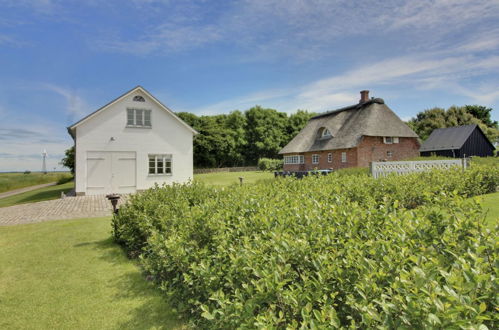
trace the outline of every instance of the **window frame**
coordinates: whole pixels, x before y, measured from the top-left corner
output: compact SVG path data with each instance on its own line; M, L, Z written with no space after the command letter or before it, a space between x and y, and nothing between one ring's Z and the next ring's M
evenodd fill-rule
M173 174L173 155L171 154L148 154L148 158L147 162L148 166L148 176L172 176ZM154 162L154 173L151 173L151 161ZM160 163L162 164L160 174L158 171L158 164ZM167 164L168 163L171 165L167 166ZM162 160L159 163L158 160ZM167 172L167 169L169 169L169 172Z
M322 131L321 136L323 138L327 138L332 136L332 135L329 129L324 127Z
M151 129L152 127L152 110L150 109L130 107L126 109L126 127L129 128L142 128ZM133 114L133 125L129 125L129 119L130 110ZM141 117L141 125L137 125L137 120L138 116L137 115L140 111ZM149 125L146 125L146 119L148 115L148 119Z
M328 163L332 163L333 159L333 155L332 153L328 153L327 158Z
M387 158L392 158L393 156L393 151L389 150L387 152Z
M283 157L284 163L286 165L291 165L304 164L304 155L287 155Z
M312 154L312 164L319 164L320 160L320 155L318 154Z
M343 163L347 163L347 154L346 152L342 152L341 155L341 162Z
M383 140L384 144L398 144L399 142L399 137L395 137L387 136L388 137L383 137Z

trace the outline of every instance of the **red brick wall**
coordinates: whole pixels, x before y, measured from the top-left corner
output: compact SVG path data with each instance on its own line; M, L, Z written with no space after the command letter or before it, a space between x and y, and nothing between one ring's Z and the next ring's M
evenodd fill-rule
M356 167L357 159L357 155L356 148L352 148L350 149L343 149L328 151L323 151L300 153L304 155L304 160L305 164L298 165L294 164L284 164L283 169L285 171L305 171L317 169L328 169L332 168L335 169L349 167ZM312 154L319 154L319 164L313 164L312 162ZM343 163L341 161L341 153L346 151L347 155L347 162ZM328 153L333 153L333 159L331 163L328 162Z
M363 136L363 137L357 148L358 158L358 167L369 167L369 162L376 161L397 161L419 156L419 151L420 145L416 138L399 138L399 143L387 144L383 144L383 137L375 137ZM393 153L392 157L388 157L387 153L389 150Z
M403 160L408 158L417 157L419 154L419 143L416 138L399 138L399 143L387 144L383 144L383 137L370 137L364 136L359 145L355 148L313 152L299 153L305 155L304 160L305 164L284 164L283 171L304 171L316 169L336 169L350 167L368 167L370 161L382 161L380 160L394 161ZM319 164L312 164L312 154L319 154ZM341 153L346 151L347 157L347 163L341 163ZM327 157L328 153L333 153L333 161L329 164ZM392 157L387 156L387 151L392 151Z

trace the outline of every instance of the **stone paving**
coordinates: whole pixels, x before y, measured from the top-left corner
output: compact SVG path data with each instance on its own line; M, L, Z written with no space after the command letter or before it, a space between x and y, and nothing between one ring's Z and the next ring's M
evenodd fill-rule
M83 196L67 197L55 200L45 201L0 208L0 226L33 223L52 220L97 217L108 216L112 215L112 207L110 202L106 199L105 195L96 195L92 196ZM127 196L123 196L119 204L123 203Z

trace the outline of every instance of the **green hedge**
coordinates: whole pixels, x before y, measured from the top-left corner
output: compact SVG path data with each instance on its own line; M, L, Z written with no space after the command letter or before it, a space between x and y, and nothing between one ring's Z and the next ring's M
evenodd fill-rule
M281 159L261 158L260 158L257 165L260 170L263 171L277 171L282 170L283 166L283 160Z
M433 327L444 328L477 327L481 324L493 328L497 325L498 259L497 230L491 232L485 228L480 204L464 197L495 191L499 179L499 169L481 167L465 171L453 170L373 179L367 176L344 176L334 175L293 179L277 179L271 184L234 186L229 189L218 189L196 184L156 188L134 196L113 220L119 240L132 256L138 256L144 268L177 307L192 318L198 327L219 328L310 328L353 327L418 328Z

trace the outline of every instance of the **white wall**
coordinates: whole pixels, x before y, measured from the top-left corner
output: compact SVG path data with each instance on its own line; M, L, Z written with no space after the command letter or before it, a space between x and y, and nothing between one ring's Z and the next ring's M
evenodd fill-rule
M193 132L164 110L145 94L138 91L133 93L76 127L76 178L75 187L76 193L86 193L86 159L87 151L135 151L137 159L136 168L136 180L137 190L142 190L150 188L156 183L161 184L165 183L170 184L174 182L185 182L193 178ZM172 175L148 176L148 154L172 154ZM152 128L126 128L127 107L148 109L152 110L151 117ZM147 102L136 102L132 100L135 95L142 95ZM110 141L112 136L115 141Z

